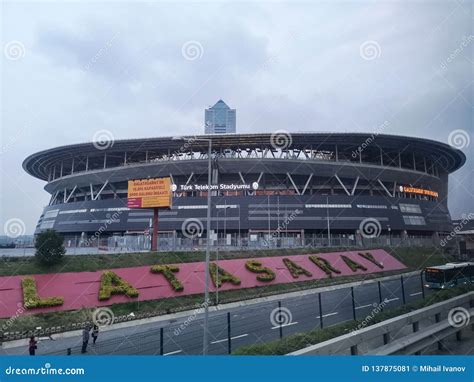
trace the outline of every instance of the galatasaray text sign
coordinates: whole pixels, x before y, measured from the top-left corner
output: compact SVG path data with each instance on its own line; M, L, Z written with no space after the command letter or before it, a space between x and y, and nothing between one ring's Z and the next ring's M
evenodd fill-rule
M166 207L170 207L172 199L171 186L170 178L158 178L154 179L134 180L128 180L128 208L145 208Z

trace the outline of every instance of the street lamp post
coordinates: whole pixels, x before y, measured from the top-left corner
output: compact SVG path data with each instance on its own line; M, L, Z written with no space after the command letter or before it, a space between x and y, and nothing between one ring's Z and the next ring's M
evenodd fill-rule
M327 227L328 243L328 247L331 247L331 237L330 228L329 211L329 200L327 195L327 204L326 202L327 210Z
M207 212L206 233L207 237L206 242L205 271L205 285L204 308L204 320L203 343L203 355L207 355L209 344L208 336L209 322L209 281L210 247L211 213L211 188L212 150L212 140L207 138L199 138L193 137L192 141L199 141L208 142L208 183L207 206ZM186 140L186 137L173 137L174 140Z
M218 210L216 215L217 217L217 231L218 243L216 253L216 265L217 265L216 270L216 274L215 276L217 281L218 275L219 254L220 245L219 244L219 217L222 210ZM226 204L225 203L224 210L223 208L225 214L224 225L224 240L226 240L226 219L227 209L231 207ZM216 305L218 305L219 301L219 289L217 286L216 291Z

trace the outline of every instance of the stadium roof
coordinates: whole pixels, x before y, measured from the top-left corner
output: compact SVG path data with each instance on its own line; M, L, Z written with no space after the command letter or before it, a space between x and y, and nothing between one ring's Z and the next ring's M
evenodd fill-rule
M413 152L431 157L438 161L446 171L453 172L460 168L465 162L466 158L463 152L447 144L427 139L383 134L377 135L366 133L293 133L280 131L273 133L243 134L221 134L189 136L183 137L188 139L188 150L191 146L194 150L206 150L208 143L199 139L212 139L213 148L218 149L274 148L273 144L278 137L291 143L287 149L321 149L335 145L350 147L354 149L368 142L385 150L395 150L407 152ZM62 146L38 152L27 157L23 163L23 169L31 175L44 180L48 180L48 172L51 165L62 160L69 160L77 156L98 156L107 153L129 152L131 153L149 150L166 153L183 150L183 140L170 137L159 137L157 138L148 138L117 140L110 143L108 148L100 150L92 142Z

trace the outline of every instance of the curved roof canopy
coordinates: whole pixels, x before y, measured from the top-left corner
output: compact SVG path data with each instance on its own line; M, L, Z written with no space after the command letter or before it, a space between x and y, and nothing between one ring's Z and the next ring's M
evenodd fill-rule
M447 172L453 172L460 168L465 162L466 158L463 152L446 144L428 139L389 135L377 135L365 133L292 133L282 132L281 138L292 142L288 149L322 149L337 145L354 150L364 144L373 144L385 150L395 150L401 152L422 154L432 158L440 163ZM100 156L105 153L143 152L148 150L158 153L165 153L183 150L184 140L170 137L161 137L159 138L150 138L119 140L115 141L106 149L101 150L92 142L58 147L38 152L27 157L23 163L23 169L31 175L44 180L48 180L48 174L51 166L64 160L69 160L77 156ZM214 150L227 149L244 149L249 148L274 149L273 144L278 136L267 133L257 134L233 134L189 136L184 137L187 141L186 150L205 151L208 146L207 142L199 139L212 139L212 145Z

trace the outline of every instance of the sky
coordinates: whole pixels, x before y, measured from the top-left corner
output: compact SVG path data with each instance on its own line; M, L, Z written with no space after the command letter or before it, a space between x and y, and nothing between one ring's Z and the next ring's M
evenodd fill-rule
M9 219L21 219L27 234L32 234L42 210L50 197L43 189L45 183L28 175L22 168L22 161L32 153L57 146L91 141L102 130L107 130L117 139L196 134L203 132L204 110L221 98L230 106L237 109L237 131L241 133L286 131L375 132L382 127L382 133L429 138L461 148L468 158L467 164L449 178L449 206L454 219L474 212L473 152L474 58L473 2L444 0L440 1L383 1L229 2L47 1L4 1L1 5L1 51L0 218L0 235Z

